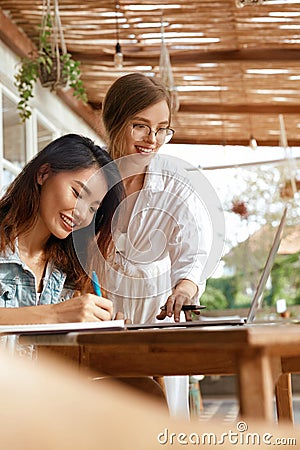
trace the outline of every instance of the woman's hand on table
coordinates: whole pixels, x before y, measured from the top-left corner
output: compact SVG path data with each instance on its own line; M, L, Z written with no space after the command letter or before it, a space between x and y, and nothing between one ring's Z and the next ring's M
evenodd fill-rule
M159 320L163 320L167 317L171 317L174 315L175 322L180 322L180 314L182 310L183 305L189 305L193 304L193 299L197 291L197 287L192 281L188 280L183 280L178 283L172 293L168 298L160 313L155 317ZM185 310L184 312L186 321L192 321L192 310ZM194 314L199 314L201 313L195 309Z

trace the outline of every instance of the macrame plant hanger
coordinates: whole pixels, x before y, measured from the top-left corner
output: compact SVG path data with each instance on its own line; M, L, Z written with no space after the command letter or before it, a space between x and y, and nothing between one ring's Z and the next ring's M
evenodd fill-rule
M174 81L170 59L169 53L165 42L164 35L164 29L163 14L161 20L161 48L159 64L159 70L160 78L162 83L169 92L171 99L171 107L173 113L179 111L179 100L178 93L174 85Z
M288 145L283 115L282 114L278 115L280 127L280 146L284 149L285 159L285 165L283 173L283 184L280 189L280 197L286 200L293 199L297 191L296 180L296 163L294 159L290 148Z
M60 18L59 11L58 0L53 0L53 5L50 0L43 0L43 12L40 32L39 51L47 54L47 60L41 68L40 73L41 82L44 87L50 87L51 90L55 90L56 88L66 86L68 79L62 74L62 56L67 55L67 50Z

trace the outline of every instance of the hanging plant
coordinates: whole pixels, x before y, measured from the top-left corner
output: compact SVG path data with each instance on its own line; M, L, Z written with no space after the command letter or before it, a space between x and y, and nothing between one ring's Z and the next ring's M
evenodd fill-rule
M83 83L81 79L80 62L73 60L71 54L67 52L60 20L57 0L54 0L54 9L51 4L51 0L47 0L47 4L43 3L43 13L39 38L38 49L35 54L32 53L27 57L21 59L19 70L15 76L15 84L18 90L20 99L17 107L20 118L24 121L31 116L30 99L34 97L33 93L35 84L39 79L43 87L50 88L51 91L68 86L73 89L73 95L85 103L87 102L87 95Z

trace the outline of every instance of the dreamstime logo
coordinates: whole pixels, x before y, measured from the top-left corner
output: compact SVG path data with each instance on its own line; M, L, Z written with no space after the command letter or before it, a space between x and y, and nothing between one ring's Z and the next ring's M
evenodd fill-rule
M277 446L297 446L296 438L284 436L275 436L268 432L248 432L248 423L241 421L236 424L236 430L229 430L218 433L212 432L205 432L200 433L194 432L189 433L183 432L173 432L166 428L157 435L157 440L160 445L175 445L179 444L184 446L191 445L207 445L211 446L224 445L228 448L228 444L241 447L242 446L264 445ZM279 428L277 432L281 432Z
M217 194L205 176L188 163L175 157L156 155L151 161L145 179L143 189L130 195L123 200L115 212L111 230L116 252L105 261L99 250L94 249L94 256L105 266L104 277L101 281L105 290L123 297L136 298L148 296L151 289L155 287L151 294L157 296L169 291L178 280L183 278L204 281L214 272L222 256L225 238L225 224L223 210ZM126 178L140 174L136 162L137 155L130 155L120 159L116 162L122 174L126 171ZM83 233L74 233L73 240L78 257L83 267L87 270L89 257L85 252L87 239L82 239ZM113 185L109 182L111 190Z

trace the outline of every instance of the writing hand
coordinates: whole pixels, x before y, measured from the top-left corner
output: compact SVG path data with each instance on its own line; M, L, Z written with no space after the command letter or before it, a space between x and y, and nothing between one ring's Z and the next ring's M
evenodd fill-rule
M70 299L55 305L57 316L57 322L83 322L107 320L112 320L113 312L113 303L104 297L100 297L96 295L88 293Z

